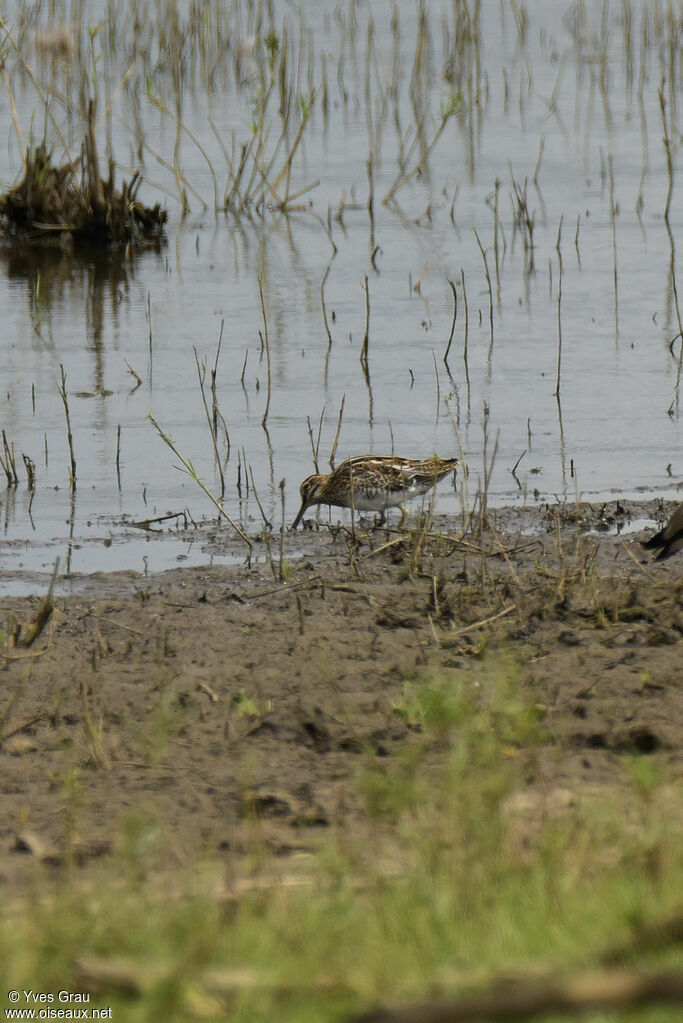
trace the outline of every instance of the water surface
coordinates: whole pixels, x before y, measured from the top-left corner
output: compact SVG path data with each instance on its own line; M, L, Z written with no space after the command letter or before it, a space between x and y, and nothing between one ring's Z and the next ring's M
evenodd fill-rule
M178 26L162 3L136 7L93 3L8 5L5 19L33 75L11 50L6 67L24 141L44 130L44 96L49 96L48 136L58 146L58 131L76 154L83 136L78 90L96 60L102 154L110 141L119 176L142 170L141 199L168 203L167 243L157 251L76 259L68 252L0 250L3 364L1 425L17 459L20 482L0 495L2 571L48 571L57 553L73 572L169 567L185 554L199 564L206 555L196 544L186 551L167 523L169 543L145 539L125 523L180 512L199 522L216 511L147 421L150 411L215 494L221 491L194 358L211 369L222 336L215 390L231 443L225 470L224 508L252 534L264 526L251 475L266 519L281 524L280 481L285 479L286 519L297 512L299 481L313 470L309 424L325 469L344 400L337 459L365 452L465 454L470 506L495 447L488 499L492 505L659 494L675 498L683 478L679 404L680 342L675 293L682 292L675 239L683 237L683 203L680 190L681 26L662 4L531 5L481 4L478 31L453 22L453 4L428 4L421 30L413 5L400 5L396 30L391 3L273 3L273 24L256 4L202 4L203 25L178 3ZM313 184L289 211L267 205L238 214L214 209L223 203L229 171L225 155L249 143L262 89L271 81L266 40L282 45L272 59L273 93L263 115L264 152L273 153L282 128L280 78L293 105L287 134L291 146L307 102L312 110L291 165L290 195ZM22 163L7 96L0 105L10 142L0 153L0 181L9 188ZM64 408L57 390L61 364L66 374L77 467L77 492L70 493ZM44 40L57 25L70 31L75 49L66 62ZM438 511L460 512L462 496L445 482L439 487ZM667 123L674 181L668 221L664 217L669 181L663 134ZM265 304L272 394L264 430L268 375L259 279ZM365 277L370 297L367 375L359 358L366 325ZM21 452L36 464L36 491L28 490ZM443 361L453 319L453 281L459 298L448 366ZM176 147L177 95L182 119L206 155L184 130ZM173 159L181 171L189 207L183 214ZM382 202L403 171L410 178L387 205ZM368 213L370 156L373 164L374 217ZM321 285L324 273L330 342L323 319ZM284 144L270 174L275 183L284 162ZM559 400L557 392L559 330L562 341ZM454 111L430 150L446 110Z

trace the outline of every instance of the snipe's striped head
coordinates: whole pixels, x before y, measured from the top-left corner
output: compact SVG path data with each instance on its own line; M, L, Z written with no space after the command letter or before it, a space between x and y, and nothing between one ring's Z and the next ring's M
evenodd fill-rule
M316 504L325 503L323 497L325 484L329 479L331 474L327 475L323 474L313 474L302 481L300 486L301 506L297 515L292 524L291 529L296 529L302 517L308 508Z

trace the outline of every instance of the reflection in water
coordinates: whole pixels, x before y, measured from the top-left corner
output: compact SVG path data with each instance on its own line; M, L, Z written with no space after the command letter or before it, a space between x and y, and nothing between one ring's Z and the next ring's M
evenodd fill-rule
M562 483L562 493L563 499L567 500L568 492L567 485L566 446L562 414L561 397L559 391L556 394L558 424L559 434L559 447ZM573 463L572 465L572 476L573 474Z
M74 533L76 518L76 488L72 487L70 495L70 512L68 522L68 541L66 550L65 565L65 574L69 574L71 570L71 564L74 539Z
M619 279L617 253L617 243L616 224L617 208L614 197L614 185L613 158L611 152L608 157L609 179L609 197L612 243L613 267L614 311L615 335L615 349L619 347L619 302L618 279Z
M670 267L667 291L667 327L671 332L673 320L672 311L675 315L678 332L670 341L669 349L673 358L675 342L679 341L679 352L676 370L673 399L667 413L672 416L674 409L678 415L680 404L680 392L681 374L683 366L683 323L681 317L676 280L676 271L675 244L667 209L665 221L670 247Z
M65 307L84 311L83 333L90 340L90 350L94 353L93 390L102 395L105 390L103 357L105 333L117 328L120 308L129 301L131 285L139 258L128 250L112 248L103 252L98 250L74 252L60 247L21 245L0 245L0 264L4 265L8 280L24 285L34 336L49 348L55 348L55 315L61 315ZM160 255L160 245L155 251Z

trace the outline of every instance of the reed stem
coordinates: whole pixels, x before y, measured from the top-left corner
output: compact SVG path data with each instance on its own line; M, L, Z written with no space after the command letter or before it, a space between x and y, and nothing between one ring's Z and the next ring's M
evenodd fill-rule
M76 463L74 451L69 405L66 389L66 374L63 366L60 362L61 383L57 389L63 403L67 429L67 436L70 459L70 464L69 475L71 492L75 491L76 487Z

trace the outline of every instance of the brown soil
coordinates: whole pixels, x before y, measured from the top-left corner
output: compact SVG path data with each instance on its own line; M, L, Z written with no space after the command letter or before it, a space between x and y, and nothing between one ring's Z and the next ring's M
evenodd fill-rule
M292 561L285 585L266 567L180 569L148 579L127 573L92 578L83 594L58 599L52 620L33 647L6 649L0 663L1 780L0 877L16 883L35 870L35 862L62 863L68 848L81 869L116 848L125 818L137 813L154 820L167 837L159 867L193 863L200 854L233 859L248 850L257 818L260 837L278 856L311 849L337 824L352 829L361 819L355 776L373 757L390 758L415 739L415 729L395 713L407 676L473 671L483 656L513 656L531 701L544 706L549 730L544 782L559 792L624 786L623 753L658 754L673 775L681 744L683 600L683 555L656 564L639 546L637 538L580 534L566 516L535 514L536 535L492 530L461 542L427 537L417 559L413 543L398 541L374 554L388 539L384 530L361 534L369 541L354 552L348 531L305 533L298 541L303 557ZM38 599L4 598L1 621L35 619Z

